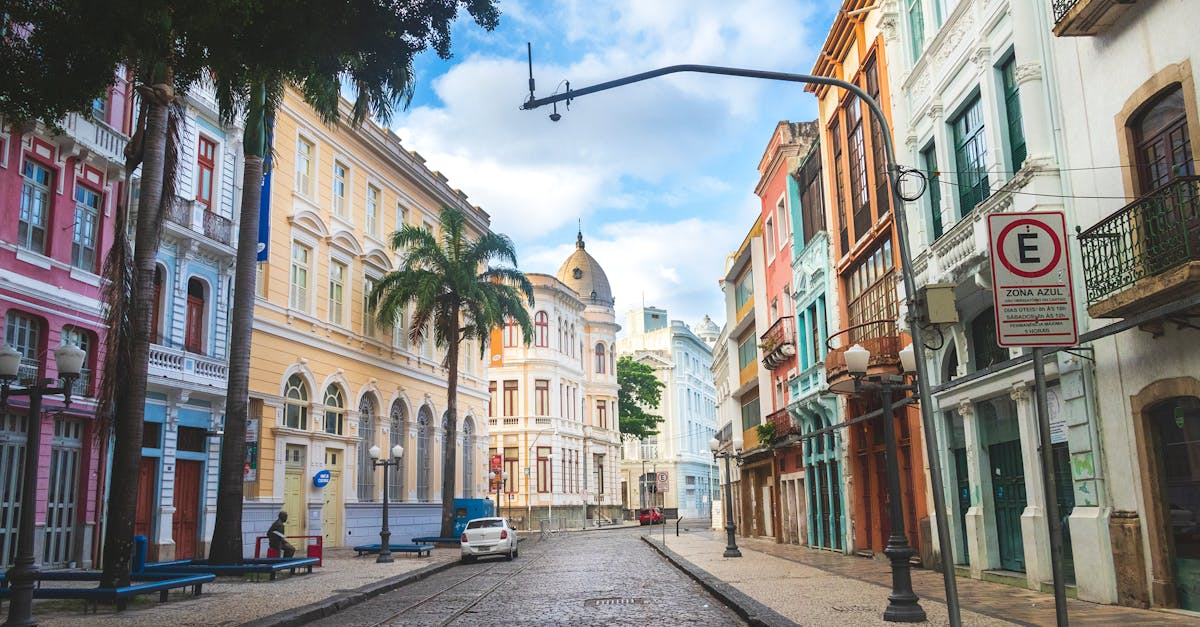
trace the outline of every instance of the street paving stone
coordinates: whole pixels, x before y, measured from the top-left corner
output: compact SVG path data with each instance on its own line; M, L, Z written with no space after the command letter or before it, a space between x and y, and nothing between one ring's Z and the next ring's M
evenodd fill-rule
M482 560L474 564L458 566L329 617L316 625L417 625L442 624L459 610L466 610L448 625L743 625L744 621L642 542L636 529L598 532L557 534L542 542L522 542L520 557L513 562ZM422 605L395 617L396 613L427 599ZM448 588L449 592L430 599L431 595Z

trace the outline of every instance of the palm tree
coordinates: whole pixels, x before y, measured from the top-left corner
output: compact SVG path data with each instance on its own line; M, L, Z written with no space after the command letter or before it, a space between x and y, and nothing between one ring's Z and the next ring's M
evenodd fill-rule
M518 270L514 245L507 236L488 231L473 240L467 232L466 217L458 208L444 207L440 215L441 241L427 229L408 225L390 235L390 247L407 255L400 268L386 274L373 288L368 303L382 325L397 325L411 305L412 311L409 335L412 342L433 341L435 346L446 349L444 365L448 370L445 446L442 474L442 508L440 537L453 535L456 452L458 368L460 342L479 339L482 357L492 330L511 320L520 325L525 345L533 341L533 330L526 307L534 304L533 288L527 277ZM492 266L493 262L505 263L511 266ZM431 328L433 338L424 337Z

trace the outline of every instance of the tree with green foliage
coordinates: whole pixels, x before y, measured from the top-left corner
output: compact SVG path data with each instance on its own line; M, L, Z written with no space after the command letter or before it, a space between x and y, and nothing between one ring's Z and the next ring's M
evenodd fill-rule
M663 421L663 417L648 412L659 408L664 383L658 379L653 368L628 356L622 356L617 363L619 426L623 438L634 439L643 439L658 433L656 425Z
M533 341L533 329L527 308L534 305L533 286L518 268L515 247L507 236L487 231L473 239L468 232L466 215L458 208L444 207L440 216L440 239L425 228L407 225L389 236L390 247L406 254L402 267L384 275L370 292L368 303L381 325L388 327L400 324L410 307L409 338L414 343L429 341L446 350L443 365L448 371L442 478L442 510L439 537L453 537L456 452L457 406L460 342L472 340L480 341L480 358L485 354L491 332L511 319L521 327L523 342L527 345ZM495 267L494 261L508 265Z
M231 118L243 108L247 111L243 145L245 157L233 305L231 313L229 379L225 421L225 433L244 434L248 418L249 372L257 270L257 252L262 186L264 164L271 148L270 129L286 85L293 86L328 125L342 120L342 84L347 82L355 96L349 116L352 126L359 126L370 117L386 125L394 109L409 105L415 84L411 65L415 56L431 46L442 59L450 56L450 26L462 4L480 26L491 31L499 22L493 0L420 0L397 4L359 1L327 0L296 3L292 0L262 0L244 30L230 32L219 54L214 54L211 63L223 118ZM211 563L229 564L243 560L242 517L245 441L241 436L225 439L221 454L215 528L209 556ZM307 39L296 39L297 31L308 33Z

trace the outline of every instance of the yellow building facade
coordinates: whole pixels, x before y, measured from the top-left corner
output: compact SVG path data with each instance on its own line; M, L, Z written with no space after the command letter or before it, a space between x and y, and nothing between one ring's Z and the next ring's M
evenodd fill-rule
M442 495L447 369L442 366L443 352L430 342L411 344L406 323L383 329L367 315L366 298L373 282L398 266L402 256L388 247L386 237L404 223L437 230L442 206L454 206L465 212L472 237L488 230L490 217L436 171L428 170L419 154L406 150L392 132L369 122L356 129L347 124L328 126L290 89L275 120L269 192L269 234L266 259L259 264L250 378L250 452L246 467L244 527L248 545L265 531L280 509L289 513L288 535L322 536L326 547L378 542L385 478L366 452L373 444L388 452L396 443L404 447L403 463L386 477L393 537L406 542L410 536L437 535L442 498L485 496L488 383L478 345L465 343L460 351L455 495ZM349 117L348 103L343 102L343 120Z

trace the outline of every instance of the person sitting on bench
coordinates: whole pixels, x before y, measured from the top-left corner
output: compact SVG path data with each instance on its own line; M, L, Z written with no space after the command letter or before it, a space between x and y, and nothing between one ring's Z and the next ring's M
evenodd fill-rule
M288 517L286 511L280 511L276 520L270 527L268 533L269 548L278 551L283 558L292 558L296 551L295 547L288 542L285 537L285 527Z

